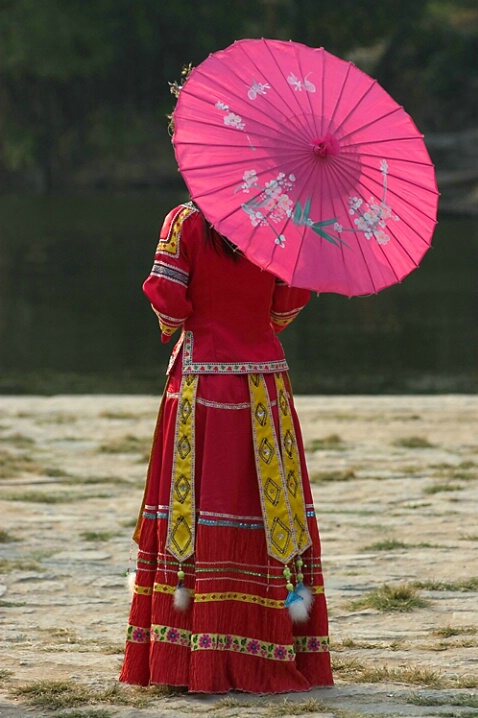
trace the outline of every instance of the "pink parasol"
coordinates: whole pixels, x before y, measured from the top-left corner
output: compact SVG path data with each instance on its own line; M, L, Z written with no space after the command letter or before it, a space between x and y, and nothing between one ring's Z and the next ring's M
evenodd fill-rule
M380 85L357 67L326 52L296 43L262 39L237 41L225 50L213 54L195 68L180 91L174 114L174 145L179 168L193 198L213 226L239 247L250 260L294 286L351 296L374 293L401 280L417 266L430 244L435 225L438 197L434 170L422 137L410 117Z

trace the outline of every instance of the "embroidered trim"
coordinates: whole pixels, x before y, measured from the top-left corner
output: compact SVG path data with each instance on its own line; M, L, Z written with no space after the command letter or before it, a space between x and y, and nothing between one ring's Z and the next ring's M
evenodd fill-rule
M189 277L188 273L178 268L159 260L155 260L150 275L159 276L186 287L188 286Z
M173 595L175 591L175 586L154 582L154 592L170 595ZM192 589L189 589L191 595L194 596L196 592ZM176 573L178 572L173 572Z
M233 592L229 591L223 593L219 592L211 593L196 593L195 597L195 601L200 603L226 601L236 601L244 603L248 603L258 605L269 608L278 609L284 609L284 601L271 599L254 594L238 592ZM323 593L323 587L313 587L316 588L321 588L321 591L315 590L313 592L314 594Z
M285 359L266 362L221 362L217 363L211 362L193 362L193 333L190 331L184 331L183 373L188 374L195 374L199 373L208 374L232 374L273 373L277 372L288 371L288 366Z
M127 625L126 640L133 643L145 643L149 642L150 638L150 633L149 629L137 626L131 625Z
M134 588L134 593L140 595L152 595L152 587L145 586L141 586L135 583Z
M252 655L270 660L287 661L294 661L297 653L316 653L329 651L329 636L295 636L293 645L269 643L252 638L228 634L220 634L208 633L192 634L189 630L157 624L152 624L150 629L131 625L127 626L127 641L134 643L149 643L149 641L173 644L195 650L229 650L234 652Z
M285 473L274 424L267 387L263 376L259 374L252 374L248 376L251 401L253 408L251 414L254 449L260 499L266 537L268 554L273 558L285 564L295 555L299 554L298 535L295 530L288 493Z
M306 653L329 652L330 641L328 636L294 636L294 645L296 653Z
M171 221L167 236L164 238L160 237L159 240L156 251L157 254L165 254L176 258L179 257L180 251L180 244L182 228L182 224L187 217L194 212L198 211L191 203L181 205L173 217Z
M238 521L226 520L222 519L218 520L210 519L206 519L198 518L198 524L202 525L211 526L230 527L234 528L253 529L264 529L264 524L262 521L259 523L249 523Z
M177 411L175 433L175 444L170 495L170 502L171 510L169 516L166 545L167 550L180 561L185 560L194 553L195 541L195 404L198 380L197 376L183 376L181 383L181 395Z

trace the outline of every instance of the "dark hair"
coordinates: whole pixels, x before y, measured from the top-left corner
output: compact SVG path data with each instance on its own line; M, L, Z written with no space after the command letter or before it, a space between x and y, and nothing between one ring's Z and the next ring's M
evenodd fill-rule
M231 257L234 261L238 260L241 253L237 246L235 245L228 239L215 230L215 229L207 220L199 208L198 208L203 221L205 241L218 253Z

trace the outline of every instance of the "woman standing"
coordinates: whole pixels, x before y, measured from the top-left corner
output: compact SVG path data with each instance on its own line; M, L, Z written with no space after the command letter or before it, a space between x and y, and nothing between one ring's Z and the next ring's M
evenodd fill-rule
M120 680L129 684L183 686L191 692L219 693L234 690L262 693L301 691L333 684L329 658L327 617L320 558L320 544L299 426L294 406L283 349L276 334L287 326L309 300L309 291L291 288L247 260L209 226L200 211L191 202L172 209L163 224L152 270L143 288L159 320L163 342L181 327L182 333L172 353L165 390L158 417L141 514L135 534L139 547L125 658Z

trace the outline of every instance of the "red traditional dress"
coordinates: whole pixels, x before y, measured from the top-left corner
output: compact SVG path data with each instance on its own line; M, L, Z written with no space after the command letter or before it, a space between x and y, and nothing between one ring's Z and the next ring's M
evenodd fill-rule
M235 260L206 241L203 215L191 204L175 207L163 224L152 271L143 288L158 317L164 341L180 326L183 332L172 353L165 390L157 422L142 509L135 536L139 546L125 657L120 680L129 684L185 686L192 692L220 693L235 690L263 693L298 691L334 684L330 668L327 614L321 569L320 543L297 416L295 412L283 350L276 334L294 319L309 299L309 291L290 288L240 255ZM287 605L306 606L299 623L292 620ZM177 608L175 602L190 598L189 605Z

